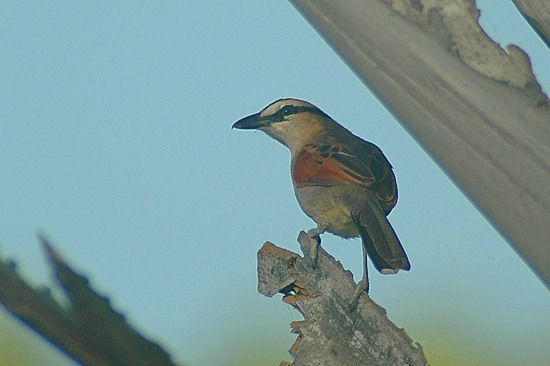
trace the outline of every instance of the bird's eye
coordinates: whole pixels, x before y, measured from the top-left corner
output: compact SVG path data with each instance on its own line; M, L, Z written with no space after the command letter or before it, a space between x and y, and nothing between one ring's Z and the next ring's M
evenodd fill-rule
M290 106L285 106L284 108L280 110L280 114L282 118L284 118L288 116L296 113L295 108L296 107L292 106L288 105Z

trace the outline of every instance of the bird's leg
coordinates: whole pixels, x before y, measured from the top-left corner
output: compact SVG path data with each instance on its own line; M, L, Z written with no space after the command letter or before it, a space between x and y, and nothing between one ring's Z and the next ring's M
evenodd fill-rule
M350 301L350 308L353 312L356 309L359 303L360 297L365 292L368 296L369 288L368 274L367 259L367 254L366 249L364 245L362 245L363 251L363 267L364 269L362 278L357 284L353 295Z
M321 241L320 235L324 233L327 227L323 225L318 224L316 228L310 229L307 233L310 239L311 243L310 260L313 268L316 268L318 263L318 252Z

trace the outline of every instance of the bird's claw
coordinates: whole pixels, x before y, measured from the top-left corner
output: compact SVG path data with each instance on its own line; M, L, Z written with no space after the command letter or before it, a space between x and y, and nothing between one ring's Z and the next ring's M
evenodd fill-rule
M320 235L317 233L317 229L312 229L307 232L308 236L311 243L310 247L309 260L313 269L316 269L318 264L318 256L319 248L321 241Z
M311 244L310 249L311 247L309 258L313 269L317 268L318 262L318 253L321 242L320 235L326 231L326 226L319 225L312 229L308 230L307 234L310 240Z
M353 295L350 301L349 307L352 312L356 310L358 306L361 296L364 293L368 295L369 287L369 283L367 279L363 277L357 284Z

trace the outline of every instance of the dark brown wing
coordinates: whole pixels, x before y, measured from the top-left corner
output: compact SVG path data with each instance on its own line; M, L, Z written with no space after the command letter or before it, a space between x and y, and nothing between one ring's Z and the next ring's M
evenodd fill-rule
M294 184L298 186L317 185L329 186L346 182L362 186L372 191L380 202L385 214L388 214L397 202L397 189L391 165L384 156L380 149L373 144L357 138L353 143L345 146L337 142L329 142L322 144L311 144L302 149L293 162L292 173Z

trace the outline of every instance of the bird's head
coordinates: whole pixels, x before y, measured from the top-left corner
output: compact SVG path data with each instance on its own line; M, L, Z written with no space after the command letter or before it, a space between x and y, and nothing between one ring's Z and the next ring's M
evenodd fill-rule
M324 130L325 120L330 119L327 115L314 105L305 101L294 99L279 99L269 105L259 112L241 119L233 124L232 128L243 129L256 129L261 130L286 146L294 153L310 142L313 137Z

